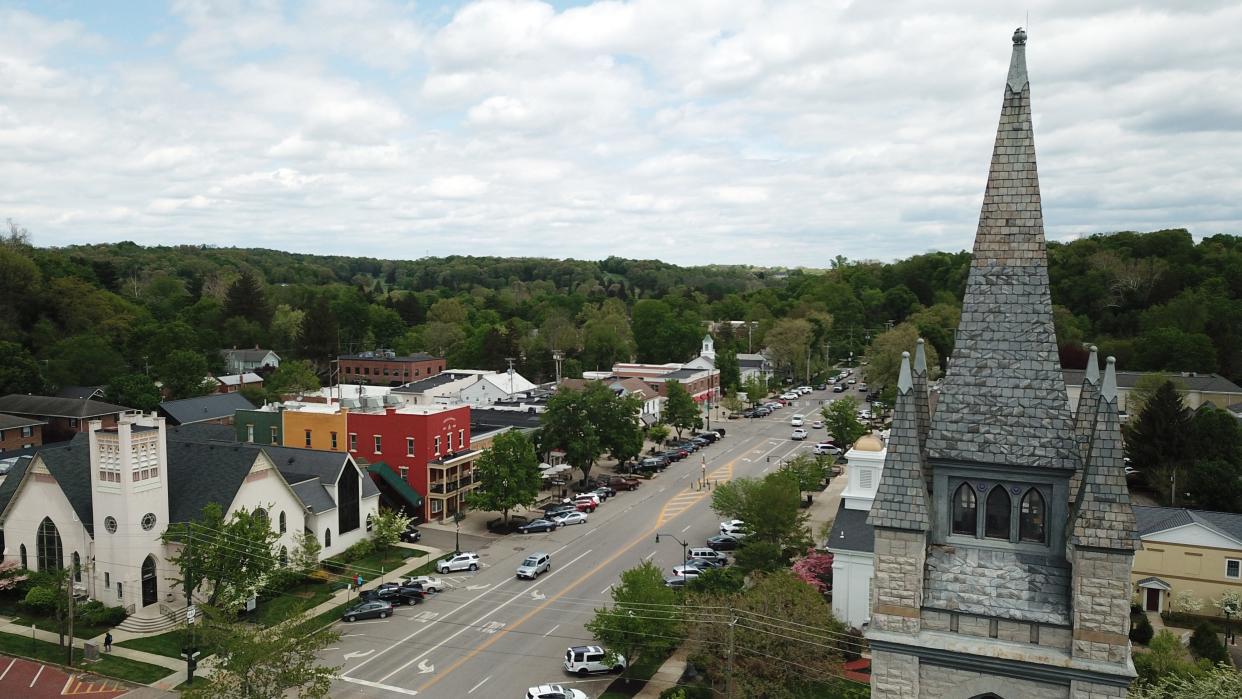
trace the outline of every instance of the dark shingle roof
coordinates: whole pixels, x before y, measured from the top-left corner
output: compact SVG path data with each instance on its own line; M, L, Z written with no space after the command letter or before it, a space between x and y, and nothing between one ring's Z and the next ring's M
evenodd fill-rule
M85 434L77 434L71 441L45 447L38 451L38 457L44 464L55 479L80 520L89 531L93 529L93 510L90 478L89 443Z
M83 399L91 399L103 396L105 386L100 385L96 386L71 386L63 386L57 393L57 397L67 398L80 400Z
M475 430L473 425L477 424L481 426L496 427L512 427L520 429L536 429L541 427L540 414L526 410L500 410L472 407L470 413L472 428L472 434Z
M184 522L196 520L208 504L214 502L226 510L232 502L245 478L251 470L258 455L258 449L246 445L205 442L175 441L170 439L167 444L168 466L169 517L171 522Z
M0 414L0 430L13 429L29 426L46 424L46 422L28 417Z
M1097 423L1099 400L1099 378L1098 351L1095 346L1091 346L1087 369L1084 375L1080 395L1073 421L1075 439L1078 444L1083 467L1076 470L1070 480L1069 486L1070 502L1075 502L1078 497L1078 492L1089 451L1090 440Z
M1090 446L1078 499L1074 506L1070 525L1070 540L1075 546L1127 551L1134 551L1138 546L1138 533L1124 472L1124 452L1118 412L1114 358L1108 357L1108 364L1099 394L1098 415Z
M873 526L926 532L929 525L929 516L927 490L924 478L924 461L918 435L918 415L913 387L909 353L904 351L899 376L897 397L883 471L867 522Z
M221 355L227 359L232 358L244 362L257 362L263 360L269 353L276 354L270 350L262 349L225 349L220 351Z
M167 433L170 440L189 441L209 441L231 443L238 442L234 426L202 423L166 427Z
M255 406L239 393L225 393L163 402L159 404L159 409L177 424L187 424L232 417L237 410L254 410Z
M335 485L343 468L353 460L346 453L287 447L261 446L260 449L265 452L287 480L298 475L312 475L325 485ZM378 494L378 490L371 478L362 476L361 495L364 499Z
M1043 224L1031 120L1030 89L1026 76L1024 44L1015 43L974 247L961 316L947 374L941 386L937 409L927 443L929 458L1038 468L1075 469L1081 459L1072 435L1066 389L1060 365L1052 315Z
M1185 372L1187 373L1167 373L1168 378L1186 390L1213 393L1227 393L1242 394L1242 388L1225 377L1215 374ZM1118 387L1124 389L1132 389L1142 377L1148 375L1152 372L1122 371L1117 371ZM1078 385L1083 381L1084 371L1073 369L1063 369L1064 382L1067 386Z
M303 504L311 511L317 514L333 510L337 505L321 482L316 477L307 475L302 481L296 482L290 479L290 474L281 473L292 483L291 488ZM371 481L368 476L365 481Z
M1232 538L1242 541L1242 514L1163 507L1134 506L1138 530L1143 536L1191 524L1199 524L1218 531Z
M0 515L2 515L10 502L25 474L26 470L32 459L28 456L24 456L17 459L2 482L0 482Z
M867 523L868 511L845 508L845 503L841 502L828 539L825 543L825 548L836 550L870 553L874 552L874 528Z
M0 412L23 415L75 418L82 419L132 411L133 409L98 401L70 398L16 394L10 394L0 398Z

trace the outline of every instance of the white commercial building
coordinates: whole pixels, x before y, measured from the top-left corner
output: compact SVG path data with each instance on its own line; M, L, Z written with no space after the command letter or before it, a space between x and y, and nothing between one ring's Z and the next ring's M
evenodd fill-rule
M834 617L851 627L860 628L870 620L871 583L874 573L874 530L866 521L880 481L887 452L881 440L876 435L865 435L846 454L848 479L829 538L824 548L834 555L832 602Z

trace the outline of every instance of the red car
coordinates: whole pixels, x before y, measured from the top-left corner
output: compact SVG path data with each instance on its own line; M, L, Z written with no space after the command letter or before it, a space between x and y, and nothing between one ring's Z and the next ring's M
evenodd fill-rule
M593 501L587 500L579 500L575 502L575 509L580 512L594 512L597 506Z

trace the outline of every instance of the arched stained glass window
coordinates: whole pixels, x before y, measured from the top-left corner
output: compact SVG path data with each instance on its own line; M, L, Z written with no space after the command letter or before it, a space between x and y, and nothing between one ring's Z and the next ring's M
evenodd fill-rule
M37 535L37 554L38 570L42 571L51 570L58 570L63 568L63 551L61 539L57 528L50 518L45 517L39 527Z
M1020 504L1019 537L1021 541L1044 543L1045 539L1046 523L1046 511L1044 498L1036 488L1030 488L1022 499Z
M985 507L985 537L992 538L1010 540L1011 500L1003 485L997 485L991 489L987 497Z
M954 494L952 509L952 530L954 534L963 534L971 536L977 536L977 498L973 488L967 483L962 483Z

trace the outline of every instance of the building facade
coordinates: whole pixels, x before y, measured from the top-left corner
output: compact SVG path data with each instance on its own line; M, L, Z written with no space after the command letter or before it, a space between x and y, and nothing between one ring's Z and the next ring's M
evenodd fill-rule
M887 450L879 438L873 435L867 435L857 441L845 455L848 464L847 481L830 534L823 547L833 555L833 579L832 602L834 616L852 628L863 628L870 619L871 582L874 575L874 530L866 521L882 476Z
M43 443L49 443L70 440L76 435L87 431L91 420L98 420L107 427L115 427L121 416L134 411L125 407L88 399L11 394L0 398L0 414L37 420L43 423L42 432Z
M1242 594L1242 515L1180 508L1134 506L1143 547L1136 553L1131 578L1140 605L1147 611L1159 612L1178 611L1173 603L1181 595L1203 604L1198 614L1219 615L1221 610L1212 603L1227 593Z
M27 417L0 414L0 454L43 444L43 428L46 424L44 421Z
M1217 374L1188 372L1173 372L1164 375L1174 382L1183 394L1186 405L1192 409L1197 409L1208 402L1219 409L1227 409L1242 402L1242 387L1238 386L1228 379ZM1144 376L1152 375L1152 372L1126 372L1118 371L1117 375L1120 410L1124 413L1128 411L1128 397L1130 392ZM1064 370L1064 377L1071 405L1077 409L1084 377L1084 370Z
M274 369L279 368L281 359L274 351L257 348L251 349L231 349L221 350L221 354L224 360L226 371L231 374L241 374L257 371L261 369Z
M388 386L397 386L438 374L445 369L445 360L425 353L401 356L390 350L377 350L338 357L339 375L339 383L366 384Z
M1135 675L1129 645L1130 568L1139 539L1124 477L1115 366L1111 358L1098 387L1098 401L1071 418L1054 329L1031 118L1030 86L1025 61L1026 33L1015 31L1002 109L954 347L934 415L928 410L925 381L905 354L901 364L893 422L883 474L868 519L875 531L871 621L866 634L872 649L872 697L1095 699L1125 696Z
M720 399L720 379L719 370L712 368L692 367L675 363L657 365L651 364L617 363L613 366L611 374L618 379L633 378L640 379L652 389L664 397L668 395L667 383L674 381L680 383L696 402L714 402Z

